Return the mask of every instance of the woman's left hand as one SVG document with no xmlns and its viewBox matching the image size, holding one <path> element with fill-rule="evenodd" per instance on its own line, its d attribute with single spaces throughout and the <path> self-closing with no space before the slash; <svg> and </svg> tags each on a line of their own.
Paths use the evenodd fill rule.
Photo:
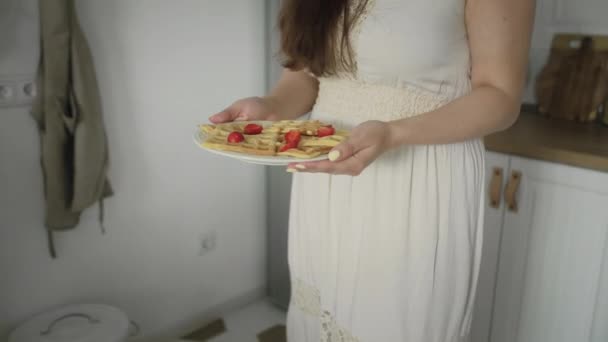
<svg viewBox="0 0 608 342">
<path fill-rule="evenodd" d="M 288 165 L 287 172 L 301 172 L 324 173 L 357 176 L 369 165 L 392 146 L 392 130 L 389 123 L 378 121 L 368 121 L 359 125 L 352 130 L 348 139 L 334 148 L 329 154 L 329 160 L 314 162 L 293 163 Z"/>
</svg>

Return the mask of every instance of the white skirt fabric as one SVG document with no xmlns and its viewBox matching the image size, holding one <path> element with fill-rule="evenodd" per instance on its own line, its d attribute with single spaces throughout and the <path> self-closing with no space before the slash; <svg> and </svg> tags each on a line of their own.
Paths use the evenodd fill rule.
<svg viewBox="0 0 608 342">
<path fill-rule="evenodd" d="M 482 246 L 484 149 L 481 139 L 448 145 L 407 146 L 385 153 L 357 177 L 316 174 L 295 174 L 292 189 L 288 250 L 292 285 L 292 294 L 288 317 L 288 342 L 463 342 L 468 340 Z M 352 127 L 367 120 L 392 120 L 424 113 L 444 105 L 451 100 L 413 87 L 396 88 L 340 79 L 321 79 L 319 96 L 311 117 L 341 126 Z"/>
</svg>

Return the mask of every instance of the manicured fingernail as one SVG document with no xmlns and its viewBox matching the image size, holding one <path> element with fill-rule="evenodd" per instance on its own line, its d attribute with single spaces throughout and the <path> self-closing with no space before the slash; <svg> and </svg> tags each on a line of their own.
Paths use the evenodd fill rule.
<svg viewBox="0 0 608 342">
<path fill-rule="evenodd" d="M 336 150 L 332 151 L 328 154 L 329 161 L 336 161 L 340 156 L 340 151 Z"/>
<path fill-rule="evenodd" d="M 294 173 L 297 172 L 297 169 L 293 168 L 287 168 L 287 169 L 286 171 L 290 173 Z"/>
<path fill-rule="evenodd" d="M 297 164 L 296 163 L 295 168 L 302 170 L 306 169 L 306 166 L 301 164 Z"/>
</svg>

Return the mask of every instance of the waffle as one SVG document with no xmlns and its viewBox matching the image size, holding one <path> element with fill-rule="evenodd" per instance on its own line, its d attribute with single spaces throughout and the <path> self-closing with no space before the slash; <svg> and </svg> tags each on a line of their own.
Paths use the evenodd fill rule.
<svg viewBox="0 0 608 342">
<path fill-rule="evenodd" d="M 215 125 L 209 124 L 198 125 L 200 129 L 207 137 L 201 146 L 217 150 L 264 156 L 280 156 L 304 159 L 312 158 L 326 154 L 334 147 L 346 139 L 348 132 L 343 130 L 336 130 L 334 135 L 322 137 L 317 136 L 318 129 L 328 125 L 316 120 L 303 121 L 291 120 L 284 120 L 271 123 L 265 127 L 261 134 L 253 135 L 244 135 L 245 140 L 239 143 L 229 143 L 227 139 L 228 135 L 233 132 L 243 133 L 244 128 L 249 122 L 235 122 Z M 297 147 L 280 152 L 285 143 L 284 134 L 293 130 L 301 132 L 301 138 Z"/>
<path fill-rule="evenodd" d="M 269 128 L 270 131 L 276 132 L 284 134 L 290 131 L 295 130 L 299 131 L 302 135 L 313 136 L 317 134 L 318 129 L 322 127 L 328 125 L 316 120 L 309 120 L 305 121 L 297 120 L 281 120 L 283 121 L 278 121 L 272 124 Z"/>
<path fill-rule="evenodd" d="M 276 140 L 270 139 L 261 139 L 258 137 L 254 138 L 251 136 L 245 136 L 245 141 L 238 143 L 229 143 L 226 141 L 226 137 L 220 135 L 208 137 L 201 146 L 217 150 L 242 153 L 255 155 L 272 156 L 276 155 Z"/>
<path fill-rule="evenodd" d="M 338 136 L 339 132 L 335 132 L 337 133 L 331 136 L 321 137 L 312 137 L 304 136 L 300 142 L 299 147 L 328 147 L 332 148 L 336 146 L 346 139 L 347 135 L 339 135 Z"/>
<path fill-rule="evenodd" d="M 226 138 L 230 133 L 235 132 L 244 133 L 244 128 L 249 122 L 231 122 L 217 125 L 205 124 L 199 125 L 200 130 L 208 136 L 221 137 Z M 265 128 L 261 134 L 255 135 L 245 135 L 246 138 L 252 138 L 266 140 L 276 140 L 278 133 L 269 130 Z"/>
</svg>

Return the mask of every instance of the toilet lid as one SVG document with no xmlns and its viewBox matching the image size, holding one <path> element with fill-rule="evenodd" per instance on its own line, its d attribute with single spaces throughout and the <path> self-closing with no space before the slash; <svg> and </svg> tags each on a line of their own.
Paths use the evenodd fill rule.
<svg viewBox="0 0 608 342">
<path fill-rule="evenodd" d="M 65 307 L 38 315 L 20 325 L 9 335 L 9 342 L 123 342 L 127 339 L 129 327 L 129 320 L 125 313 L 113 307 L 97 304 L 85 304 Z"/>
</svg>

